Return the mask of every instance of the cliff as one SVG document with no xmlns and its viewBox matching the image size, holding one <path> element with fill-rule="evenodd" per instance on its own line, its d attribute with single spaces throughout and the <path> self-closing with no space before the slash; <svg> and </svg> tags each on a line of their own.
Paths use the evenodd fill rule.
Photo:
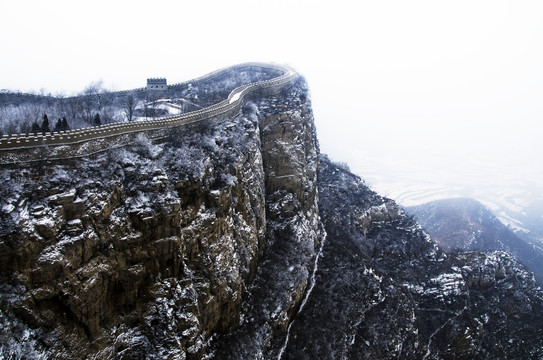
<svg viewBox="0 0 543 360">
<path fill-rule="evenodd" d="M 300 76 L 279 92 L 259 91 L 248 95 L 240 106 L 193 123 L 116 136 L 114 146 L 104 147 L 103 139 L 96 139 L 93 154 L 27 162 L 36 155 L 21 150 L 22 161 L 0 166 L 0 328 L 0 352 L 5 358 L 110 359 L 185 359 L 490 358 L 526 358 L 542 356 L 543 297 L 531 275 L 505 253 L 471 253 L 455 256 L 444 253 L 395 203 L 370 191 L 360 178 L 320 156 L 307 85 Z"/>
<path fill-rule="evenodd" d="M 277 96 L 261 96 L 248 103 L 234 116 L 220 116 L 190 125 L 169 129 L 166 137 L 142 132 L 130 144 L 87 157 L 2 167 L 1 214 L 0 270 L 2 275 L 1 313 L 3 353 L 37 357 L 41 354 L 57 358 L 165 358 L 202 358 L 216 351 L 230 352 L 217 334 L 232 332 L 244 334 L 257 326 L 262 335 L 255 347 L 260 351 L 271 348 L 270 339 L 284 330 L 306 288 L 318 241 L 316 184 L 318 151 L 306 86 L 301 79 L 287 91 Z"/>
<path fill-rule="evenodd" d="M 294 320 L 290 333 L 285 359 L 380 359 L 533 359 L 543 357 L 543 294 L 535 283 L 533 275 L 507 254 L 502 252 L 477 253 L 473 252 L 456 256 L 442 252 L 419 225 L 392 201 L 382 197 L 370 190 L 359 177 L 323 157 L 321 161 L 319 180 L 319 211 L 327 235 L 316 274 L 316 284 L 306 304 Z"/>
<path fill-rule="evenodd" d="M 477 201 L 470 199 L 459 198 L 439 200 L 407 208 L 407 212 L 413 214 L 418 223 L 425 229 L 438 244 L 441 249 L 450 252 L 477 251 L 503 251 L 507 252 L 533 272 L 537 282 L 541 284 L 543 277 L 543 248 L 527 243 L 501 222 L 492 212 Z"/>
</svg>

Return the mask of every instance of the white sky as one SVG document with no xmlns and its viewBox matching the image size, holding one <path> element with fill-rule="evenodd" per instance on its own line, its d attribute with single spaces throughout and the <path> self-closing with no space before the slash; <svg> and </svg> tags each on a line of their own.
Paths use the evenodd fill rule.
<svg viewBox="0 0 543 360">
<path fill-rule="evenodd" d="M 440 0 L 318 1 L 277 0 L 265 2 L 253 0 L 211 1 L 36 1 L 19 0 L 0 2 L 0 88 L 71 93 L 80 90 L 93 81 L 102 80 L 107 88 L 122 89 L 144 86 L 147 77 L 166 77 L 170 83 L 186 80 L 225 66 L 246 61 L 271 61 L 290 64 L 304 74 L 310 85 L 321 149 L 337 160 L 348 162 L 363 177 L 369 158 L 388 175 L 408 164 L 415 173 L 428 177 L 458 170 L 472 175 L 463 181 L 476 186 L 489 178 L 498 179 L 514 171 L 521 176 L 543 175 L 541 140 L 543 129 L 543 2 L 539 0 L 491 1 L 466 0 L 444 1 Z M 477 164 L 488 163 L 504 173 L 477 173 Z"/>
</svg>

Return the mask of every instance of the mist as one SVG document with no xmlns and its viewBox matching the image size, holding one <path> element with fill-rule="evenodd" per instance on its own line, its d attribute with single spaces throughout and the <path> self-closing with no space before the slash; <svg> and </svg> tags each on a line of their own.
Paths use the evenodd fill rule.
<svg viewBox="0 0 543 360">
<path fill-rule="evenodd" d="M 543 170 L 540 141 L 543 130 L 543 4 L 539 1 L 398 1 L 324 2 L 280 0 L 264 4 L 250 1 L 153 2 L 152 6 L 129 1 L 80 3 L 54 0 L 45 3 L 36 1 L 5 2 L 0 5 L 0 29 L 5 36 L 0 37 L 0 88 L 25 91 L 42 89 L 54 93 L 75 93 L 93 81 L 102 80 L 105 86 L 115 90 L 142 87 L 147 77 L 167 77 L 169 83 L 183 81 L 231 64 L 248 61 L 271 61 L 290 64 L 306 77 L 310 87 L 321 150 L 335 160 L 345 162 L 376 190 L 395 199 L 403 205 L 412 205 L 437 198 L 467 196 L 478 199 L 506 218 L 530 210 L 529 216 L 543 220 L 536 205 L 543 202 Z"/>
</svg>

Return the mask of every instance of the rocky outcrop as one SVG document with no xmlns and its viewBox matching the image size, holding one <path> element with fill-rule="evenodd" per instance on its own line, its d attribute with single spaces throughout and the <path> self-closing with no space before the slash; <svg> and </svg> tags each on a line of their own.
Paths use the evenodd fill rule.
<svg viewBox="0 0 543 360">
<path fill-rule="evenodd" d="M 305 290 L 317 240 L 317 211 L 316 182 L 318 151 L 306 86 L 301 80 L 289 90 L 276 96 L 262 96 L 245 106 L 237 116 L 210 120 L 173 129 L 156 140 L 142 134 L 130 145 L 84 158 L 1 168 L 2 189 L 0 249 L 2 284 L 0 321 L 5 329 L 0 336 L 4 356 L 72 358 L 178 358 L 197 359 L 231 351 L 231 342 L 221 341 L 224 336 L 242 336 L 249 322 L 264 330 L 255 348 L 266 352 L 272 339 L 280 339 Z"/>
<path fill-rule="evenodd" d="M 283 359 L 378 359 L 478 359 L 501 358 L 532 359 L 542 357 L 543 294 L 534 281 L 533 275 L 505 253 L 467 253 L 456 256 L 443 253 L 414 220 L 406 215 L 390 200 L 381 197 L 369 190 L 359 178 L 323 157 L 319 177 L 319 210 L 327 234 L 316 275 L 317 281 L 303 309 L 295 317 L 289 335 L 289 341 Z"/>
<path fill-rule="evenodd" d="M 507 358 L 526 359 L 543 357 L 543 295 L 529 272 L 503 252 L 450 254 L 443 252 L 418 224 L 393 202 L 370 191 L 359 177 L 319 155 L 308 90 L 302 78 L 278 93 L 254 92 L 249 94 L 238 114 L 218 116 L 177 128 L 149 130 L 137 136 L 133 134 L 104 151 L 78 158 L 7 165 L 0 167 L 0 338 L 1 358 L 110 359 L 481 359 Z"/>
<path fill-rule="evenodd" d="M 438 244 L 440 248 L 448 252 L 481 251 L 503 251 L 512 255 L 515 259 L 528 267 L 535 275 L 537 281 L 541 284 L 543 280 L 543 249 L 535 244 L 530 244 L 517 236 L 511 229 L 506 226 L 488 209 L 476 200 L 465 198 L 454 198 L 438 200 L 412 207 L 408 207 L 406 211 L 413 215 L 416 219 Z"/>
<path fill-rule="evenodd" d="M 250 288 L 240 324 L 219 340 L 216 358 L 223 359 L 239 359 L 276 358 L 284 341 L 287 328 L 306 292 L 322 238 L 318 215 L 317 178 L 319 160 L 315 129 L 313 124 L 311 108 L 307 106 L 307 88 L 301 87 L 292 89 L 291 97 L 263 99 L 256 103 L 259 110 L 266 195 L 266 249 L 254 283 Z"/>
</svg>

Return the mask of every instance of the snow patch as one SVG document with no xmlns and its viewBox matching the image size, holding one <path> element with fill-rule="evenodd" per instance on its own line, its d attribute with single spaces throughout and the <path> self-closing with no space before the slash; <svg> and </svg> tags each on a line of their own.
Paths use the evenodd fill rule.
<svg viewBox="0 0 543 360">
<path fill-rule="evenodd" d="M 513 218 L 504 212 L 500 212 L 497 216 L 500 221 L 505 225 L 510 228 L 515 232 L 522 232 L 527 234 L 531 231 L 524 227 L 524 225 L 520 221 Z"/>
<path fill-rule="evenodd" d="M 453 273 L 441 274 L 436 277 L 429 280 L 428 282 L 431 288 L 425 291 L 425 295 L 430 295 L 438 297 L 441 297 L 453 295 L 458 295 L 462 294 L 464 285 L 464 281 L 462 276 L 460 272 Z"/>
<path fill-rule="evenodd" d="M 229 102 L 231 104 L 239 100 L 240 96 L 241 96 L 241 92 L 236 92 L 238 93 L 235 93 L 232 97 Z"/>
<path fill-rule="evenodd" d="M 11 213 L 15 208 L 15 206 L 10 203 L 6 205 L 5 204 L 2 208 L 2 211 L 6 213 Z"/>
</svg>

